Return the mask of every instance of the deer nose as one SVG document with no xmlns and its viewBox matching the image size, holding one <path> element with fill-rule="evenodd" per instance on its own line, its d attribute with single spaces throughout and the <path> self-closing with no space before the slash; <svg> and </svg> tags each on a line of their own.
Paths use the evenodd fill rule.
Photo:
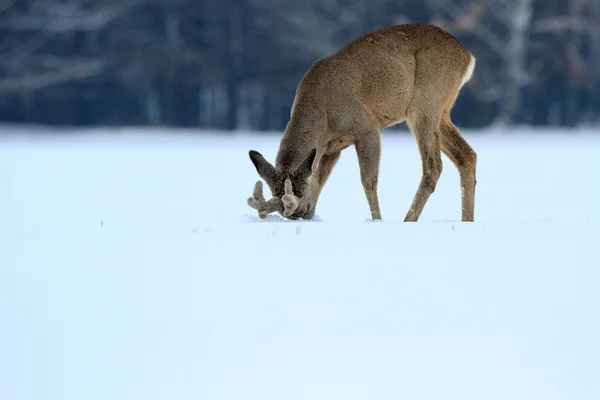
<svg viewBox="0 0 600 400">
<path fill-rule="evenodd" d="M 309 203 L 305 213 L 305 217 L 306 219 L 310 219 L 312 218 L 314 214 L 314 210 L 313 205 L 312 203 Z"/>
</svg>

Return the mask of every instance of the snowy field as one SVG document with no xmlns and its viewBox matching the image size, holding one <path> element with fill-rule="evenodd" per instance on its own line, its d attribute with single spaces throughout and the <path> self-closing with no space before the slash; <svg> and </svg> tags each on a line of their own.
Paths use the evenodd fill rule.
<svg viewBox="0 0 600 400">
<path fill-rule="evenodd" d="M 600 399 L 600 263 L 596 250 L 600 243 L 600 132 L 528 132 L 523 130 L 464 133 L 479 155 L 475 224 L 461 224 L 459 179 L 455 167 L 444 157 L 443 176 L 417 224 L 402 223 L 417 187 L 421 169 L 416 144 L 409 135 L 384 132 L 379 195 L 384 222 L 369 222 L 369 209 L 361 186 L 354 148 L 345 150 L 319 201 L 316 221 L 285 221 L 274 215 L 264 222 L 245 204 L 258 177 L 246 153 L 252 147 L 274 162 L 279 136 L 221 135 L 175 131 L 114 129 L 64 132 L 53 129 L 0 127 L 0 400 L 421 400 L 584 400 Z"/>
</svg>

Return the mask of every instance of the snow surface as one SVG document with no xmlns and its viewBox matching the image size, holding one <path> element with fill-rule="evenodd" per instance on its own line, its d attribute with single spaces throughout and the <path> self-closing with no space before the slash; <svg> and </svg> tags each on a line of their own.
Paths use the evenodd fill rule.
<svg viewBox="0 0 600 400">
<path fill-rule="evenodd" d="M 131 129 L 64 130 L 0 126 L 0 400 L 101 400 L 134 399 L 256 400 L 521 399 L 600 399 L 600 265 L 597 254 L 600 232 L 600 132 L 519 130 L 464 133 L 479 155 L 475 224 L 461 224 L 459 174 L 444 156 L 444 172 L 418 223 L 402 223 L 420 179 L 420 161 L 414 140 L 405 133 L 384 133 L 380 188 L 383 222 L 369 222 L 369 209 L 361 187 L 354 149 L 346 150 L 324 190 L 317 209 L 318 221 L 284 221 L 275 215 L 262 222 L 245 203 L 258 177 L 246 154 L 252 147 L 274 162 L 279 136 Z"/>
</svg>

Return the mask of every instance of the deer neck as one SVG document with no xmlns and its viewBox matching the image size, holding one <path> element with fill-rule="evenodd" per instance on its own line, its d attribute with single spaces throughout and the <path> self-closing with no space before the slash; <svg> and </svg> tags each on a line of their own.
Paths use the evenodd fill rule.
<svg viewBox="0 0 600 400">
<path fill-rule="evenodd" d="M 276 160 L 276 165 L 277 169 L 285 173 L 291 173 L 296 169 L 299 164 L 305 160 L 313 149 L 317 148 L 317 165 L 321 154 L 320 147 L 320 143 L 317 136 L 321 131 L 315 124 L 307 123 L 303 121 L 300 123 L 292 119 L 286 128 L 285 132 L 281 140 Z"/>
</svg>

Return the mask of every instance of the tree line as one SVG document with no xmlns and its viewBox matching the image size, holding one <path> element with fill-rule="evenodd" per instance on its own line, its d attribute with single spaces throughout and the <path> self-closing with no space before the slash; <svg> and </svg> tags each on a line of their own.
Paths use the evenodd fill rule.
<svg viewBox="0 0 600 400">
<path fill-rule="evenodd" d="M 0 117 L 1 121 L 69 125 L 134 125 L 196 127 L 227 130 L 282 130 L 287 122 L 297 84 L 313 62 L 328 55 L 358 36 L 381 27 L 410 22 L 434 23 L 455 35 L 477 58 L 476 74 L 460 95 L 452 117 L 462 127 L 484 127 L 495 123 L 573 126 L 598 122 L 600 111 L 600 2 L 593 0 L 186 0 L 0 0 Z"/>
</svg>

